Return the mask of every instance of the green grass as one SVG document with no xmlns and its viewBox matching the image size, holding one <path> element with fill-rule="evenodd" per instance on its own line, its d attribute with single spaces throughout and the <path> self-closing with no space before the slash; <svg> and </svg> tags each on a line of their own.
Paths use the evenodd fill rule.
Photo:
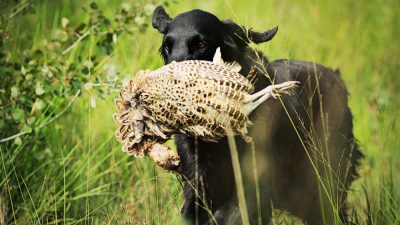
<svg viewBox="0 0 400 225">
<path fill-rule="evenodd" d="M 383 1 L 378 0 L 366 1 L 277 1 L 230 1 L 217 0 L 213 1 L 181 1 L 172 4 L 167 10 L 172 16 L 196 7 L 213 13 L 224 19 L 233 19 L 237 22 L 260 32 L 279 24 L 279 32 L 272 41 L 255 47 L 263 51 L 271 60 L 285 58 L 315 61 L 333 68 L 339 68 L 350 93 L 349 101 L 354 117 L 354 132 L 366 157 L 361 166 L 361 176 L 351 187 L 349 199 L 354 222 L 361 224 L 400 224 L 400 197 L 398 191 L 400 187 L 400 153 L 399 149 L 400 123 L 398 117 L 400 102 L 398 98 L 400 86 L 400 42 L 398 36 L 400 32 L 400 2 L 395 0 Z M 11 224 L 181 224 L 179 211 L 183 201 L 181 184 L 175 175 L 163 172 L 148 159 L 136 159 L 123 153 L 113 136 L 116 127 L 111 116 L 115 109 L 112 96 L 105 99 L 97 99 L 96 109 L 90 106 L 92 92 L 86 90 L 79 99 L 63 117 L 40 131 L 45 136 L 43 148 L 31 148 L 23 144 L 6 150 L 6 145 L 0 145 L 0 224 L 3 216 L 2 211 L 6 207 Z M 41 42 L 53 30 L 60 26 L 60 18 L 67 17 L 72 24 L 78 24 L 86 16 L 79 8 L 90 1 L 74 1 L 63 4 L 43 1 L 37 5 L 37 15 L 22 18 L 14 25 L 12 35 L 18 36 L 14 45 L 16 54 L 22 48 L 31 48 Z M 157 52 L 162 36 L 150 28 L 146 33 L 119 37 L 113 56 L 104 62 L 115 64 L 127 76 L 131 76 L 141 68 L 154 69 L 163 64 Z M 103 1 L 97 1 L 105 13 L 112 14 L 123 1 Z M 273 224 L 297 223 L 291 216 L 275 210 Z M 76 51 L 88 49 L 80 45 Z M 32 133 L 28 138 L 36 138 Z"/>
</svg>

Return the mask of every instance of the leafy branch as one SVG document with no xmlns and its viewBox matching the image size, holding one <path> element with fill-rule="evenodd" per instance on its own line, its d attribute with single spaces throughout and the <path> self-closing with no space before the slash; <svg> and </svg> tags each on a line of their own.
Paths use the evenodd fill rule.
<svg viewBox="0 0 400 225">
<path fill-rule="evenodd" d="M 61 117 L 73 103 L 82 91 L 89 88 L 94 89 L 99 97 L 107 97 L 121 85 L 120 72 L 114 65 L 104 64 L 104 60 L 110 57 L 113 53 L 119 36 L 123 34 L 132 35 L 147 30 L 149 18 L 154 7 L 150 4 L 142 5 L 137 4 L 129 5 L 123 4 L 112 17 L 107 17 L 95 2 L 86 7 L 82 7 L 83 12 L 89 16 L 85 22 L 73 26 L 67 18 L 62 18 L 59 22 L 59 26 L 44 38 L 44 42 L 32 43 L 32 48 L 20 50 L 17 59 L 12 59 L 11 55 L 14 55 L 13 40 L 17 38 L 12 36 L 12 29 L 7 26 L 12 20 L 23 16 L 35 7 L 30 6 L 35 2 L 25 1 L 16 5 L 9 15 L 0 15 L 0 131 L 0 143 L 10 141 L 44 127 Z M 61 107 L 66 104 L 65 108 Z"/>
<path fill-rule="evenodd" d="M 34 128 L 34 130 L 38 130 L 43 128 L 45 127 L 59 118 L 69 109 L 76 100 L 79 95 L 81 91 L 79 89 L 73 97 L 71 101 L 69 101 L 66 107 L 53 117 L 47 121 Z M 31 130 L 27 131 L 24 131 L 3 139 L 0 139 L 0 143 L 9 141 L 17 138 L 27 134 L 31 133 Z"/>
</svg>

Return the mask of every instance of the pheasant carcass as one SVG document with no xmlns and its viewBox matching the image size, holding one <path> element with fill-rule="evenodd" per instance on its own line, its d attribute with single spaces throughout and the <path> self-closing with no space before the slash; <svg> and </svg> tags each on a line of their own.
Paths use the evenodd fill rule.
<svg viewBox="0 0 400 225">
<path fill-rule="evenodd" d="M 296 86 L 297 81 L 290 81 L 283 83 L 269 86 L 253 95 L 254 87 L 252 82 L 256 77 L 254 68 L 249 74 L 247 78 L 238 73 L 241 68 L 237 63 L 226 64 L 222 60 L 219 47 L 215 54 L 213 62 L 208 61 L 194 60 L 179 62 L 173 62 L 154 71 L 140 71 L 134 80 L 130 81 L 128 85 L 121 90 L 120 95 L 116 102 L 118 113 L 114 114 L 114 118 L 119 127 L 116 133 L 116 137 L 123 145 L 123 151 L 138 157 L 148 155 L 159 165 L 168 170 L 173 170 L 179 166 L 179 158 L 170 148 L 160 145 L 177 133 L 197 136 L 206 141 L 216 141 L 227 135 L 227 130 L 236 135 L 240 135 L 245 141 L 250 142 L 252 138 L 247 135 L 247 128 L 251 123 L 248 116 L 254 109 L 271 96 L 276 98 L 281 93 L 289 93 L 288 90 Z"/>
</svg>

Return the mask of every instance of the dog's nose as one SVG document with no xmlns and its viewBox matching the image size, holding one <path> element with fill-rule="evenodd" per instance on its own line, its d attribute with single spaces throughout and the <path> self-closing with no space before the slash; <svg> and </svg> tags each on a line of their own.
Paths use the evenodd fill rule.
<svg viewBox="0 0 400 225">
<path fill-rule="evenodd" d="M 168 61 L 167 63 L 174 61 L 178 62 L 188 60 L 193 60 L 193 56 L 186 50 L 180 50 L 176 51 L 173 51 L 169 57 L 168 56 Z"/>
</svg>

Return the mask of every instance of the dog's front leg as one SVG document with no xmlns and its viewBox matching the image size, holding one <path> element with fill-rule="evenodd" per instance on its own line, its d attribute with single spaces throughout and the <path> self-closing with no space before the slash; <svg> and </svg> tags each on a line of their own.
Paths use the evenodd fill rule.
<svg viewBox="0 0 400 225">
<path fill-rule="evenodd" d="M 183 192 L 185 199 L 184 205 L 181 210 L 182 215 L 186 220 L 190 224 L 197 224 L 202 225 L 207 223 L 209 216 L 210 218 L 209 212 L 205 210 L 206 200 L 204 195 L 202 194 L 204 189 L 203 182 L 202 183 L 203 174 L 201 173 L 202 169 L 199 169 L 200 162 L 205 161 L 200 154 L 196 159 L 196 149 L 195 138 L 190 137 L 183 135 L 175 135 L 174 139 L 177 147 L 178 153 L 181 159 L 181 166 L 180 173 L 183 184 L 184 182 Z"/>
<path fill-rule="evenodd" d="M 238 205 L 237 198 L 235 197 L 231 199 L 231 200 L 214 212 L 212 219 L 211 217 L 206 225 L 241 225 L 242 221 L 240 209 Z M 261 214 L 262 214 L 260 219 L 257 208 L 253 207 L 248 204 L 248 209 L 249 223 L 252 225 L 269 224 L 270 219 L 271 215 L 271 207 L 266 207 L 268 208 L 263 207 Z"/>
<path fill-rule="evenodd" d="M 209 219 L 209 217 L 208 213 L 204 208 L 199 205 L 199 200 L 195 195 L 194 191 L 190 191 L 189 193 L 185 193 L 185 202 L 183 206 L 181 211 L 182 215 L 189 224 L 197 224 L 201 225 L 206 224 Z"/>
<path fill-rule="evenodd" d="M 210 218 L 207 224 L 208 225 L 240 225 L 241 223 L 240 210 L 237 204 L 236 198 L 234 198 L 230 201 L 225 204 L 221 207 L 214 213 L 212 218 Z"/>
</svg>

